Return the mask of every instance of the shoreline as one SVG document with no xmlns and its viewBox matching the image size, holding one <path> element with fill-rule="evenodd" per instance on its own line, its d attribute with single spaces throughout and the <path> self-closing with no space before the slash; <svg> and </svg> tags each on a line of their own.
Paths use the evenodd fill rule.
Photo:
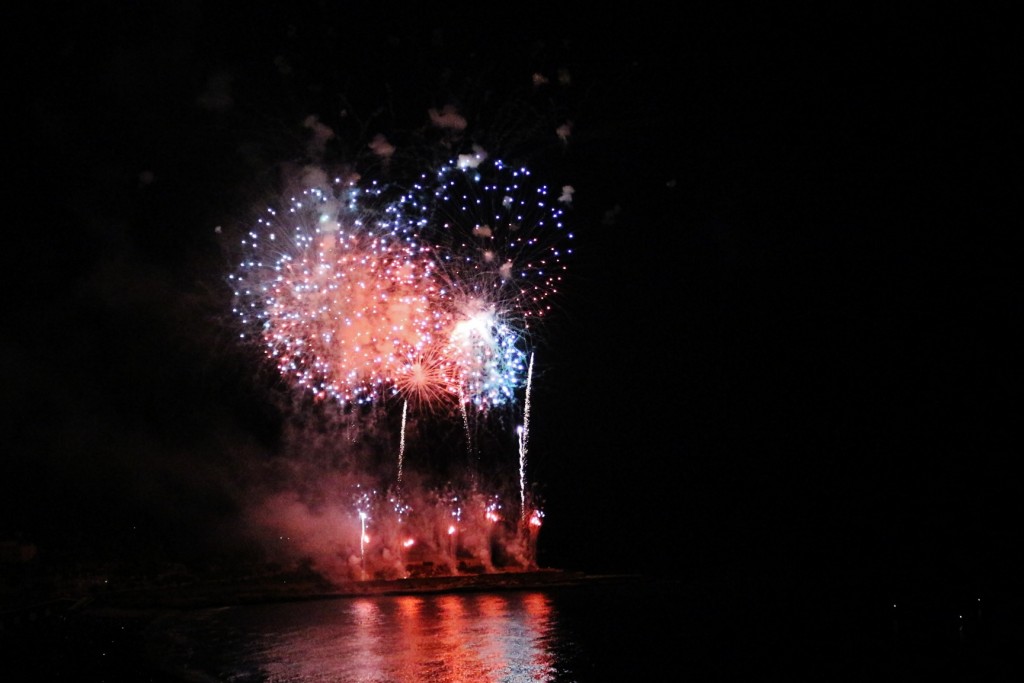
<svg viewBox="0 0 1024 683">
<path fill-rule="evenodd" d="M 235 581 L 202 582 L 171 587 L 144 587 L 106 591 L 90 596 L 89 608 L 142 609 L 163 609 L 170 608 L 191 609 L 291 601 L 317 600 L 338 598 L 539 589 L 636 580 L 636 575 L 591 575 L 581 571 L 542 568 L 538 569 L 391 579 L 375 579 L 334 584 L 318 576 L 284 576 Z"/>
</svg>

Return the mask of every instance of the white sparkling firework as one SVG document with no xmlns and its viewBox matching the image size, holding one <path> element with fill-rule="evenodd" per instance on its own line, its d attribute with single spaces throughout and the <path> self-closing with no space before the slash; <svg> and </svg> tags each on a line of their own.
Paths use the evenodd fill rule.
<svg viewBox="0 0 1024 683">
<path fill-rule="evenodd" d="M 461 160 L 444 164 L 435 174 L 425 176 L 393 206 L 394 224 L 414 233 L 434 249 L 439 275 L 445 282 L 443 301 L 454 323 L 448 338 L 448 357 L 454 361 L 462 395 L 481 411 L 513 402 L 516 391 L 523 386 L 529 340 L 534 324 L 551 311 L 550 298 L 558 292 L 566 266 L 563 261 L 571 252 L 572 234 L 565 225 L 565 209 L 548 186 L 534 184 L 529 169 L 511 166 L 478 150 L 471 165 Z"/>
<path fill-rule="evenodd" d="M 417 359 L 446 332 L 445 312 L 439 308 L 435 261 L 412 238 L 387 231 L 385 223 L 379 223 L 356 203 L 358 193 L 348 188 L 349 197 L 341 196 L 312 187 L 293 200 L 282 217 L 270 209 L 242 243 L 251 252 L 234 278 L 236 289 L 236 313 L 255 330 L 268 356 L 283 374 L 319 399 L 330 397 L 344 403 L 365 404 L 381 398 L 411 371 Z"/>
<path fill-rule="evenodd" d="M 408 402 L 403 402 L 401 429 L 398 462 L 397 482 L 401 485 L 402 480 L 404 460 L 405 440 L 406 422 L 407 416 Z"/>
<path fill-rule="evenodd" d="M 316 182 L 291 201 L 281 217 L 272 208 L 242 242 L 247 254 L 233 280 L 238 315 L 284 376 L 319 399 L 333 398 L 343 404 L 364 404 L 399 395 L 420 409 L 470 403 L 479 411 L 513 403 L 523 385 L 531 324 L 551 311 L 550 297 L 559 290 L 572 235 L 564 225 L 564 209 L 547 186 L 534 186 L 529 170 L 510 166 L 479 153 L 475 165 L 449 161 L 394 201 L 385 201 L 379 187 L 360 188 L 355 181 L 324 183 L 321 176 L 310 174 Z"/>
<path fill-rule="evenodd" d="M 519 449 L 519 472 L 520 494 L 521 513 L 524 519 L 526 515 L 526 465 L 528 441 L 530 412 L 530 394 L 532 381 L 533 361 L 533 356 L 531 355 L 527 376 L 526 395 L 524 406 L 523 420 L 523 424 L 519 429 L 519 437 L 518 441 Z"/>
</svg>

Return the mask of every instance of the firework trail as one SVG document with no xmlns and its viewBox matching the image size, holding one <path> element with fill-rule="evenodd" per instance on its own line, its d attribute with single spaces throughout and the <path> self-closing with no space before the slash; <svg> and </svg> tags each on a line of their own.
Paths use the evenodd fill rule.
<svg viewBox="0 0 1024 683">
<path fill-rule="evenodd" d="M 400 485 L 402 481 L 405 440 L 406 423 L 408 403 L 406 400 L 403 404 L 400 440 L 398 463 L 397 480 L 398 484 Z"/>
<path fill-rule="evenodd" d="M 533 355 L 531 354 L 527 378 L 525 403 L 524 404 L 523 424 L 519 431 L 519 474 L 520 492 L 521 514 L 524 520 L 526 516 L 526 503 L 525 496 L 526 478 L 525 474 L 526 470 L 526 459 L 529 427 L 530 409 L 530 394 L 532 381 L 533 361 Z"/>
<path fill-rule="evenodd" d="M 467 403 L 464 399 L 460 399 L 460 410 L 464 431 L 466 438 L 467 451 L 469 455 L 472 455 L 473 449 L 473 444 L 467 409 L 466 407 Z"/>
</svg>

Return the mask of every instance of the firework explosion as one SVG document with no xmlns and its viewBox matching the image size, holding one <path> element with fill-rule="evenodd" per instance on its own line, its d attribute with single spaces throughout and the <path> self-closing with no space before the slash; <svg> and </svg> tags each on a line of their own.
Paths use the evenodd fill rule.
<svg viewBox="0 0 1024 683">
<path fill-rule="evenodd" d="M 432 245 L 446 295 L 438 301 L 446 308 L 451 325 L 445 338 L 445 351 L 456 369 L 460 396 L 480 410 L 513 402 L 516 391 L 522 388 L 527 367 L 527 337 L 532 323 L 550 311 L 549 297 L 557 292 L 565 266 L 561 260 L 572 237 L 563 223 L 564 209 L 546 186 L 532 186 L 529 169 L 509 167 L 499 160 L 490 161 L 479 151 L 443 165 L 433 176 L 423 176 L 413 190 L 398 201 L 398 215 L 408 215 L 406 224 Z"/>
<path fill-rule="evenodd" d="M 443 331 L 442 313 L 433 302 L 438 297 L 432 262 L 414 242 L 383 231 L 359 210 L 355 189 L 338 180 L 347 196 L 337 197 L 331 188 L 312 187 L 303 191 L 280 218 L 272 209 L 243 243 L 252 253 L 243 264 L 235 296 L 245 302 L 235 309 L 245 323 L 254 322 L 267 353 L 281 373 L 318 398 L 360 404 L 380 399 L 432 344 L 432 336 Z"/>
<path fill-rule="evenodd" d="M 417 554 L 433 558 L 426 563 L 456 571 L 459 553 L 468 551 L 478 567 L 493 569 L 493 553 L 530 565 L 528 543 L 516 533 L 496 532 L 499 504 L 473 489 L 463 494 L 414 495 L 402 476 L 407 410 L 460 416 L 469 442 L 469 416 L 484 416 L 501 408 L 514 410 L 524 388 L 528 407 L 534 323 L 550 312 L 550 300 L 560 285 L 572 236 L 563 222 L 567 195 L 555 196 L 546 186 L 533 184 L 529 169 L 509 166 L 478 151 L 441 164 L 404 189 L 386 188 L 354 176 L 329 179 L 321 172 L 308 173 L 303 187 L 280 208 L 268 209 L 241 242 L 245 255 L 231 279 L 243 338 L 257 343 L 282 376 L 319 402 L 333 401 L 341 410 L 372 408 L 402 402 L 402 437 L 398 468 L 398 487 L 380 499 L 392 501 L 392 512 L 370 511 L 367 485 L 354 512 L 358 521 L 358 571 L 349 571 L 350 578 L 394 573 L 367 567 L 373 527 L 388 567 L 405 566 L 401 559 Z M 525 492 L 525 439 L 519 431 L 520 519 L 540 519 L 539 509 L 529 512 Z M 523 536 L 535 535 L 536 523 L 523 530 Z M 418 499 L 414 516 L 407 500 Z M 458 501 L 476 501 L 468 508 Z"/>
<path fill-rule="evenodd" d="M 562 203 L 545 186 L 532 187 L 528 169 L 511 169 L 499 161 L 479 161 L 470 166 L 460 159 L 442 166 L 432 179 L 427 176 L 397 200 L 381 206 L 383 193 L 378 187 L 360 188 L 356 181 L 340 179 L 304 189 L 281 214 L 271 208 L 242 243 L 248 254 L 233 279 L 237 314 L 249 333 L 259 339 L 281 373 L 318 398 L 359 405 L 398 395 L 424 407 L 464 400 L 481 410 L 511 403 L 524 382 L 530 324 L 550 311 L 549 297 L 557 291 L 565 266 L 561 261 L 573 236 L 564 226 Z"/>
</svg>

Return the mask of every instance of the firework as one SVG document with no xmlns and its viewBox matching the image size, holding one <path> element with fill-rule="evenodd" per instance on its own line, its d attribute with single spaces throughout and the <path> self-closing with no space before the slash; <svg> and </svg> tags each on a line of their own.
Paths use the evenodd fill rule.
<svg viewBox="0 0 1024 683">
<path fill-rule="evenodd" d="M 281 375 L 303 393 L 341 408 L 402 403 L 395 493 L 385 507 L 373 486 L 357 486 L 354 510 L 338 511 L 340 552 L 326 551 L 321 561 L 336 577 L 407 576 L 413 567 L 506 566 L 534 566 L 536 535 L 542 513 L 527 495 L 526 469 L 535 336 L 561 285 L 573 236 L 564 223 L 567 198 L 533 182 L 530 171 L 477 154 L 446 161 L 407 188 L 383 187 L 355 176 L 328 181 L 322 172 L 308 173 L 294 194 L 261 216 L 242 241 L 244 255 L 230 279 L 235 293 L 234 312 L 243 326 L 242 337 L 256 344 Z M 497 494 L 483 495 L 474 476 L 469 491 L 436 490 L 424 479 L 405 477 L 407 419 L 413 411 L 461 418 L 470 454 L 474 448 L 471 421 L 484 419 L 499 408 L 517 407 L 525 396 L 518 431 L 518 504 Z M 519 525 L 500 511 L 519 508 Z M 320 536 L 302 541 L 320 553 Z M 325 514 L 313 506 L 308 515 L 318 521 Z M 287 507 L 286 519 L 298 518 L 295 507 Z"/>
<path fill-rule="evenodd" d="M 272 208 L 242 244 L 251 252 L 235 276 L 236 312 L 258 337 L 279 371 L 319 399 L 330 397 L 342 403 L 365 404 L 381 398 L 409 373 L 417 358 L 434 345 L 434 336 L 445 334 L 444 311 L 435 303 L 439 296 L 433 258 L 413 240 L 387 231 L 350 198 L 346 200 L 320 188 L 308 188 L 295 198 L 281 217 Z"/>
<path fill-rule="evenodd" d="M 523 385 L 531 324 L 551 311 L 550 297 L 559 290 L 572 235 L 564 226 L 564 208 L 546 186 L 533 186 L 530 172 L 479 156 L 473 163 L 449 161 L 392 202 L 376 184 L 362 190 L 355 179 L 326 185 L 320 176 L 291 201 L 281 216 L 271 208 L 242 243 L 248 254 L 235 276 L 236 312 L 283 374 L 319 399 L 332 398 L 342 403 L 367 404 L 396 394 L 419 408 L 450 407 L 467 401 L 480 411 L 512 403 Z"/>
<path fill-rule="evenodd" d="M 447 162 L 432 174 L 426 174 L 391 207 L 395 229 L 417 235 L 434 253 L 443 296 L 438 299 L 450 322 L 443 355 L 452 362 L 459 396 L 481 410 L 508 404 L 523 386 L 530 335 L 536 323 L 551 311 L 550 298 L 558 292 L 566 266 L 564 260 L 570 253 L 573 236 L 565 224 L 565 195 L 555 197 L 549 186 L 533 184 L 530 170 L 490 159 L 479 150 L 474 155 Z"/>
</svg>

